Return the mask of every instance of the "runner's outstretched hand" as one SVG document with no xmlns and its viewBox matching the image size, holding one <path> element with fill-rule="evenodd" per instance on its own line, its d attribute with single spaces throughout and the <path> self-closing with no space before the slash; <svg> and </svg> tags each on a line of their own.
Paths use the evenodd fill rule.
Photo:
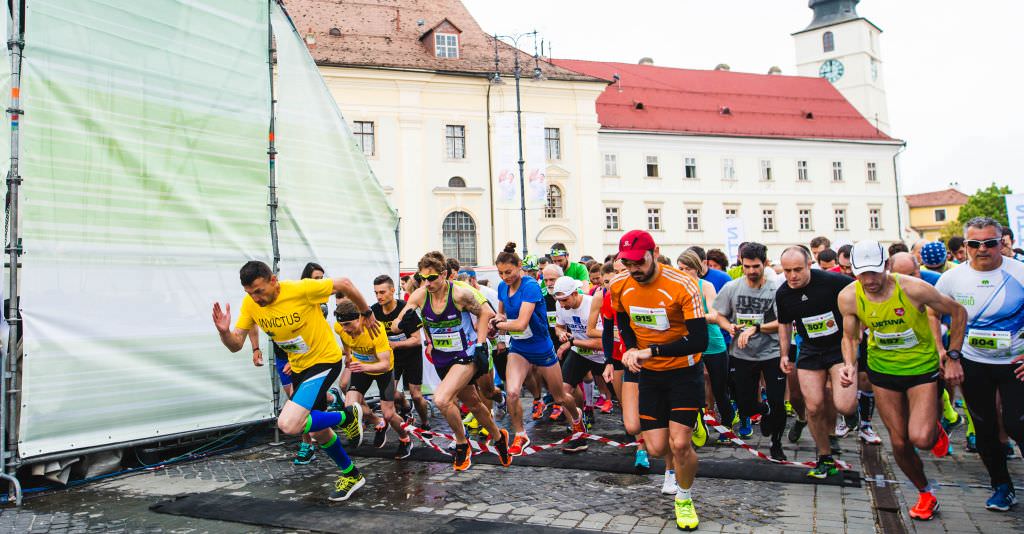
<svg viewBox="0 0 1024 534">
<path fill-rule="evenodd" d="M 230 303 L 225 304 L 225 311 L 222 311 L 219 302 L 214 302 L 212 317 L 215 326 L 220 333 L 229 333 L 231 325 Z"/>
</svg>

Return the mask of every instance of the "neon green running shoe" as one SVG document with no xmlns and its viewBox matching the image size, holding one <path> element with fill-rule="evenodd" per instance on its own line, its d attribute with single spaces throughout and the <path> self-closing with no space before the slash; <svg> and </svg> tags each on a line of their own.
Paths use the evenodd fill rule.
<svg viewBox="0 0 1024 534">
<path fill-rule="evenodd" d="M 699 448 L 704 446 L 708 437 L 708 431 L 705 423 L 703 419 L 703 410 L 697 410 L 697 420 L 692 432 L 691 439 L 694 446 Z"/>
<path fill-rule="evenodd" d="M 807 474 L 808 477 L 820 479 L 824 479 L 830 476 L 838 475 L 839 470 L 834 460 L 830 458 L 819 458 L 816 466 L 810 470 Z"/>
<path fill-rule="evenodd" d="M 347 476 L 343 475 L 338 478 L 335 483 L 335 487 L 329 496 L 329 500 L 334 501 L 346 501 L 353 493 L 364 485 L 367 480 L 360 474 L 356 476 Z"/>
<path fill-rule="evenodd" d="M 674 505 L 677 529 L 687 531 L 692 531 L 697 529 L 699 525 L 699 521 L 692 499 L 680 500 L 675 498 Z"/>
</svg>

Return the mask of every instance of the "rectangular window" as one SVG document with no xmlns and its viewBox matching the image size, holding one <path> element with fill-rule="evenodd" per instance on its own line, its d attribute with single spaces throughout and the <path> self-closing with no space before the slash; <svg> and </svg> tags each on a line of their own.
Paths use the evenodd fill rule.
<svg viewBox="0 0 1024 534">
<path fill-rule="evenodd" d="M 946 221 L 946 209 L 942 208 L 934 209 L 934 217 L 936 222 L 942 222 Z"/>
<path fill-rule="evenodd" d="M 734 160 L 730 158 L 724 158 L 722 161 L 723 176 L 723 180 L 735 180 L 735 171 Z"/>
<path fill-rule="evenodd" d="M 881 230 L 881 208 L 869 208 L 869 224 L 871 230 Z"/>
<path fill-rule="evenodd" d="M 809 181 L 808 169 L 807 160 L 798 160 L 797 163 L 797 180 L 803 182 Z"/>
<path fill-rule="evenodd" d="M 845 208 L 834 208 L 834 230 L 847 230 L 846 210 Z"/>
<path fill-rule="evenodd" d="M 725 218 L 733 218 L 738 216 L 738 209 L 736 208 L 725 208 L 724 211 Z"/>
<path fill-rule="evenodd" d="M 770 160 L 761 160 L 761 180 L 766 181 L 772 181 L 772 166 Z"/>
<path fill-rule="evenodd" d="M 374 123 L 371 121 L 355 121 L 353 127 L 353 133 L 364 155 L 371 156 L 375 155 Z"/>
<path fill-rule="evenodd" d="M 808 231 L 812 230 L 812 214 L 811 209 L 807 208 L 799 209 L 799 229 L 802 231 Z"/>
<path fill-rule="evenodd" d="M 687 231 L 701 231 L 700 220 L 700 208 L 686 208 L 686 215 Z"/>
<path fill-rule="evenodd" d="M 465 126 L 461 125 L 446 125 L 446 143 L 447 157 L 451 159 L 465 159 Z"/>
<path fill-rule="evenodd" d="M 648 225 L 648 229 L 652 231 L 656 231 L 661 230 L 661 208 L 648 208 L 647 211 Z"/>
<path fill-rule="evenodd" d="M 646 156 L 645 162 L 646 160 L 645 176 L 650 178 L 659 177 L 659 165 L 657 156 Z"/>
<path fill-rule="evenodd" d="M 763 231 L 775 231 L 775 209 L 762 209 L 762 224 Z"/>
<path fill-rule="evenodd" d="M 545 139 L 547 158 L 549 160 L 561 160 L 560 139 L 560 128 L 545 128 Z"/>
<path fill-rule="evenodd" d="M 684 160 L 684 171 L 686 179 L 697 179 L 697 171 L 696 158 L 686 157 Z"/>
<path fill-rule="evenodd" d="M 619 213 L 619 207 L 606 207 L 605 210 L 606 219 L 605 230 L 620 230 Z"/>
<path fill-rule="evenodd" d="M 867 182 L 878 182 L 877 175 L 877 168 L 875 162 L 867 162 Z"/>
<path fill-rule="evenodd" d="M 617 165 L 617 154 L 604 154 L 604 176 L 618 176 Z"/>
<path fill-rule="evenodd" d="M 435 36 L 435 53 L 436 57 L 445 58 L 458 58 L 458 35 L 437 33 Z"/>
<path fill-rule="evenodd" d="M 842 162 L 838 161 L 833 161 L 832 164 L 833 181 L 838 182 L 843 181 L 842 166 Z"/>
</svg>

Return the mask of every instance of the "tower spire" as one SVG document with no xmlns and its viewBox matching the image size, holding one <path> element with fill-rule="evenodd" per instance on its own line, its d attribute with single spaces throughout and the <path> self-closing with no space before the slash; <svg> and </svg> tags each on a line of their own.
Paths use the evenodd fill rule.
<svg viewBox="0 0 1024 534">
<path fill-rule="evenodd" d="M 814 12 L 814 17 L 810 24 L 802 31 L 806 31 L 843 22 L 860 18 L 856 11 L 856 6 L 860 0 L 809 0 L 809 6 Z"/>
</svg>

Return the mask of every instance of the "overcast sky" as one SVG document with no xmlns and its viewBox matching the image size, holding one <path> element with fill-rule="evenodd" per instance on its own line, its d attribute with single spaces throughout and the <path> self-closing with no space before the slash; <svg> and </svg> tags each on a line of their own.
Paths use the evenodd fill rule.
<svg viewBox="0 0 1024 534">
<path fill-rule="evenodd" d="M 1024 18 L 1024 0 L 969 2 L 910 0 L 862 0 L 857 11 L 882 29 L 881 48 L 892 134 L 908 142 L 907 150 L 899 157 L 903 183 L 908 193 L 942 189 L 954 181 L 968 194 L 991 183 L 1008 184 L 1018 193 L 1024 192 L 1024 119 L 1022 57 L 1024 50 L 1019 28 Z M 519 0 L 510 3 L 491 0 L 462 0 L 486 32 L 504 34 L 537 30 L 553 44 L 553 57 L 634 63 L 643 56 L 651 56 L 658 66 L 708 69 L 725 62 L 735 71 L 766 73 L 773 64 L 781 67 L 784 74 L 796 74 L 792 32 L 802 30 L 813 17 L 806 0 L 635 0 L 630 2 L 599 0 Z M 532 52 L 532 42 L 520 46 Z"/>
</svg>

